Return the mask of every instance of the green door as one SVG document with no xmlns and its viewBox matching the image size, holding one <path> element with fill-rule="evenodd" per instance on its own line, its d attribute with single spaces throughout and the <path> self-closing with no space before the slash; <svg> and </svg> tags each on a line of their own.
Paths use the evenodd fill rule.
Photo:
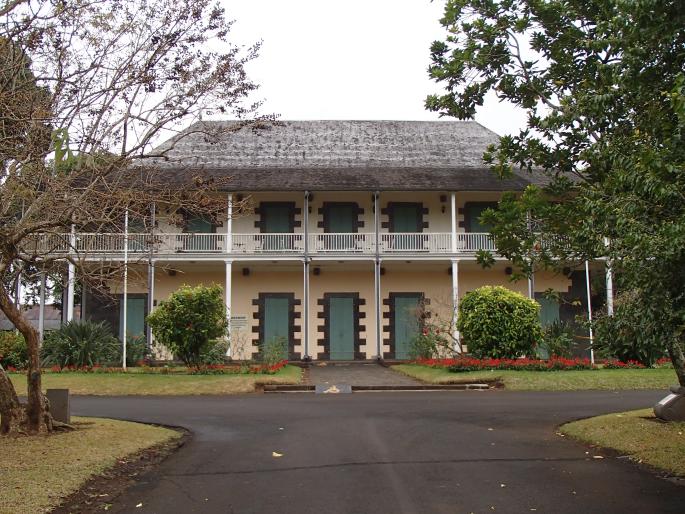
<svg viewBox="0 0 685 514">
<path fill-rule="evenodd" d="M 329 348 L 331 360 L 354 360 L 354 298 L 350 297 L 334 297 L 329 298 Z"/>
<path fill-rule="evenodd" d="M 540 297 L 536 299 L 540 306 L 540 321 L 543 328 L 559 321 L 560 318 L 559 305 L 555 300 L 543 297 Z"/>
<path fill-rule="evenodd" d="M 283 358 L 288 359 L 289 333 L 289 299 L 280 297 L 266 297 L 264 301 L 264 339 L 263 343 L 269 344 L 280 342 L 283 346 Z"/>
<path fill-rule="evenodd" d="M 198 235 L 196 236 L 193 234 L 210 234 L 214 232 L 214 227 L 211 221 L 201 216 L 189 216 L 186 221 L 186 232 L 193 235 L 187 236 L 185 240 L 184 249 L 187 251 L 199 252 L 216 250 L 215 239 L 212 237 Z"/>
<path fill-rule="evenodd" d="M 413 295 L 411 296 L 398 296 L 394 297 L 393 307 L 394 311 L 394 332 L 395 354 L 395 359 L 409 359 L 412 341 L 419 333 L 419 321 L 418 317 L 421 295 Z"/>
<path fill-rule="evenodd" d="M 498 205 L 496 202 L 470 202 L 465 204 L 465 222 L 466 232 L 483 233 L 489 233 L 491 229 L 490 225 L 480 223 L 480 217 L 485 210 L 489 208 L 496 209 Z"/>
<path fill-rule="evenodd" d="M 351 234 L 357 232 L 357 216 L 356 207 L 352 205 L 340 204 L 338 205 L 334 204 L 328 206 L 325 214 L 326 218 L 325 222 L 326 232 L 334 234 Z M 337 250 L 354 250 L 354 236 L 346 235 L 339 236 L 331 236 L 326 239 L 326 249 Z"/>
<path fill-rule="evenodd" d="M 127 305 L 126 334 L 127 338 L 134 337 L 145 337 L 145 319 L 147 298 L 143 297 L 127 297 Z M 123 331 L 123 308 L 122 310 L 120 320 L 120 335 Z"/>
<path fill-rule="evenodd" d="M 269 234 L 287 234 L 291 232 L 291 217 L 293 212 L 291 206 L 287 204 L 271 204 L 265 203 L 260 206 L 260 210 L 263 223 L 263 232 Z M 265 250 L 280 250 L 291 249 L 290 239 L 286 236 L 280 237 L 275 237 L 271 236 L 265 240 L 263 245 Z"/>
<path fill-rule="evenodd" d="M 421 222 L 422 218 L 421 207 L 416 204 L 395 204 L 392 209 L 392 221 L 391 225 L 393 233 L 404 234 L 413 234 L 422 232 L 423 228 Z M 422 236 L 412 235 L 401 235 L 393 237 L 393 247 L 397 249 L 411 250 L 414 249 L 418 250 L 422 248 L 421 241 Z"/>
</svg>

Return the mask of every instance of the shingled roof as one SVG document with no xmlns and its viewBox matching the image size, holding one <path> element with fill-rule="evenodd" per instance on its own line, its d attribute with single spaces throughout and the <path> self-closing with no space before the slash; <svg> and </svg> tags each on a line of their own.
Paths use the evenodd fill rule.
<svg viewBox="0 0 685 514">
<path fill-rule="evenodd" d="M 477 123 L 469 121 L 284 121 L 261 128 L 247 126 L 236 130 L 236 122 L 201 122 L 192 126 L 151 152 L 165 156 L 153 162 L 170 181 L 198 175 L 224 177 L 230 177 L 230 189 L 236 191 L 327 190 L 437 190 L 484 191 L 521 190 L 531 183 L 540 183 L 544 177 L 521 172 L 505 180 L 498 179 L 482 162 L 482 156 L 488 145 L 498 141 L 498 135 Z"/>
</svg>

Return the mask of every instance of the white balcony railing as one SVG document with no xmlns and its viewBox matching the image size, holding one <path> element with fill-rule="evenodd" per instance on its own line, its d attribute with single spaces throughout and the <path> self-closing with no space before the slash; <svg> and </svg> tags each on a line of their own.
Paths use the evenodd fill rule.
<svg viewBox="0 0 685 514">
<path fill-rule="evenodd" d="M 351 254 L 375 254 L 375 234 L 371 233 L 321 233 L 319 234 L 309 234 L 309 251 L 314 254 L 342 253 Z"/>
<path fill-rule="evenodd" d="M 260 255 L 305 254 L 304 233 L 287 233 L 269 234 L 255 233 L 245 234 L 197 233 L 145 234 L 130 233 L 128 237 L 128 251 L 132 256 L 153 253 L 158 256 L 186 254 L 191 255 L 212 255 L 229 253 L 227 244 L 230 240 L 230 253 L 240 255 Z M 496 251 L 493 239 L 486 233 L 458 233 L 453 246 L 451 233 L 380 233 L 378 237 L 380 254 L 413 254 L 426 255 L 474 253 L 480 250 Z M 23 246 L 27 253 L 77 254 L 81 256 L 123 255 L 127 236 L 120 233 L 78 233 L 73 236 L 73 249 L 71 234 L 47 234 L 33 238 Z M 309 254 L 371 255 L 376 252 L 376 235 L 372 233 L 309 233 L 308 248 Z"/>
</svg>

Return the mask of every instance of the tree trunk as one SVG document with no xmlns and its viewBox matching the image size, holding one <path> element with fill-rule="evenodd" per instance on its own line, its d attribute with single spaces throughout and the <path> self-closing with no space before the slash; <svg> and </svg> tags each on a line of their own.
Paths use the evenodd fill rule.
<svg viewBox="0 0 685 514">
<path fill-rule="evenodd" d="M 26 410 L 26 431 L 30 433 L 52 432 L 52 421 L 47 400 L 41 391 L 41 374 L 39 348 L 39 336 L 37 331 L 25 317 L 20 310 L 11 300 L 4 287 L 0 286 L 0 308 L 24 337 L 27 345 L 28 357 L 27 383 L 28 399 Z M 16 399 L 16 391 L 5 374 L 7 381 L 4 386 L 10 388 Z"/>
<path fill-rule="evenodd" d="M 0 434 L 4 434 L 20 432 L 26 430 L 26 412 L 24 407 L 20 404 L 14 388 L 10 380 L 0 364 Z"/>
<path fill-rule="evenodd" d="M 685 343 L 685 332 L 680 336 L 680 340 L 674 338 L 669 345 L 668 349 L 669 355 L 678 378 L 679 384 L 685 388 L 685 356 L 683 350 L 683 346 Z"/>
</svg>

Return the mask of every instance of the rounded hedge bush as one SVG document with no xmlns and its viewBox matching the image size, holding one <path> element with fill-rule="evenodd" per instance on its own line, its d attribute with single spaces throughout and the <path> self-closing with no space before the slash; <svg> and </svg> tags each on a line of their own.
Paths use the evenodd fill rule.
<svg viewBox="0 0 685 514">
<path fill-rule="evenodd" d="M 539 307 L 538 303 L 520 294 L 500 286 L 485 286 L 466 293 L 460 302 L 459 307 L 457 326 L 470 354 L 478 358 L 505 358 L 512 359 L 524 356 L 532 356 L 537 343 L 542 340 L 542 331 L 539 319 Z"/>
</svg>

